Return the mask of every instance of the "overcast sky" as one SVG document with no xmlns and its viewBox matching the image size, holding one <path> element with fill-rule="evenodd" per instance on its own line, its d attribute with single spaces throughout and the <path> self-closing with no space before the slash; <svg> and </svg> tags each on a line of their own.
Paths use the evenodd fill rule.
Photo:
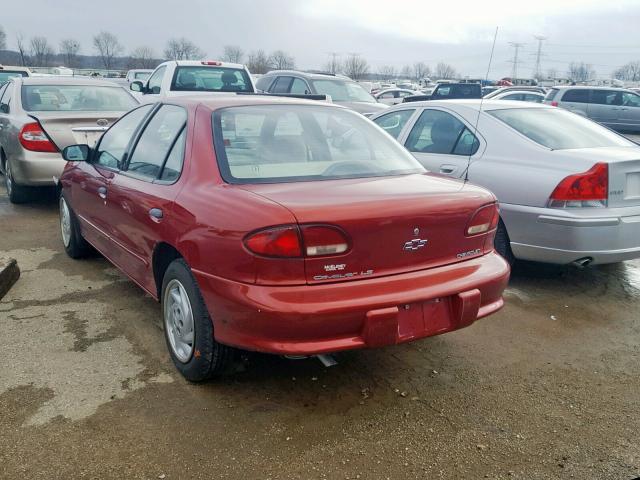
<svg viewBox="0 0 640 480">
<path fill-rule="evenodd" d="M 640 0 L 537 0 L 528 2 L 515 0 L 410 0 L 381 2 L 369 0 L 160 0 L 146 1 L 124 0 L 91 1 L 83 0 L 30 0 L 26 2 L 2 0 L 0 23 L 5 29 L 9 48 L 15 48 L 15 36 L 20 31 L 24 36 L 45 35 L 56 46 L 62 38 L 72 37 L 81 41 L 84 53 L 94 53 L 91 38 L 100 29 L 115 33 L 127 50 L 143 45 L 151 46 L 160 57 L 168 38 L 184 36 L 192 40 L 213 59 L 221 55 L 223 44 L 239 45 L 246 51 L 262 48 L 268 51 L 283 49 L 293 55 L 299 68 L 320 68 L 326 62 L 329 52 L 347 53 L 358 52 L 368 60 L 373 71 L 383 64 L 398 67 L 421 60 L 434 67 L 440 60 L 452 64 L 459 72 L 472 77 L 485 77 L 495 28 L 499 27 L 495 53 L 489 78 L 497 78 L 511 74 L 513 51 L 508 42 L 525 42 L 520 54 L 519 77 L 531 76 L 535 64 L 536 35 L 546 36 L 542 65 L 544 73 L 553 68 L 563 74 L 571 61 L 582 61 L 593 64 L 600 77 L 609 77 L 612 70 L 630 60 L 640 60 Z"/>
</svg>

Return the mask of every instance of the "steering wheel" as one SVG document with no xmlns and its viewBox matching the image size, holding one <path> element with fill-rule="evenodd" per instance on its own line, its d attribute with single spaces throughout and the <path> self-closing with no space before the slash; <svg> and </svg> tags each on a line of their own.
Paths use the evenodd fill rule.
<svg viewBox="0 0 640 480">
<path fill-rule="evenodd" d="M 342 162 L 338 162 L 331 165 L 322 173 L 322 176 L 331 176 L 350 175 L 359 174 L 378 173 L 378 171 L 368 163 L 359 161 L 346 161 Z"/>
</svg>

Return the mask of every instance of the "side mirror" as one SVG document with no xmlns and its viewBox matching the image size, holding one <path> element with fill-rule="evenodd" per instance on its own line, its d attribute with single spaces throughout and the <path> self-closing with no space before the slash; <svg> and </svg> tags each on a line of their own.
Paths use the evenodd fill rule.
<svg viewBox="0 0 640 480">
<path fill-rule="evenodd" d="M 84 144 L 78 145 L 71 145 L 64 148 L 62 152 L 62 156 L 64 160 L 76 162 L 87 161 L 89 157 L 91 149 L 88 145 Z"/>
<path fill-rule="evenodd" d="M 0 113 L 7 114 L 9 113 L 9 105 L 7 104 L 0 104 Z"/>
<path fill-rule="evenodd" d="M 130 83 L 130 90 L 136 92 L 144 92 L 144 86 L 142 82 L 137 80 Z"/>
</svg>

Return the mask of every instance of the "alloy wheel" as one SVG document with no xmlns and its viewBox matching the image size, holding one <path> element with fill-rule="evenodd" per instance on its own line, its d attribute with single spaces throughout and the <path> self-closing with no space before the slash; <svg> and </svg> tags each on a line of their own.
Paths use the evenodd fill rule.
<svg viewBox="0 0 640 480">
<path fill-rule="evenodd" d="M 71 239 L 71 217 L 69 209 L 64 197 L 61 196 L 59 204 L 60 210 L 60 221 L 61 233 L 64 246 L 67 247 L 69 246 Z"/>
<path fill-rule="evenodd" d="M 194 333 L 194 325 L 193 312 L 189 298 L 183 285 L 177 279 L 173 279 L 168 284 L 165 290 L 163 302 L 164 306 L 163 312 L 165 329 L 172 351 L 177 359 L 182 363 L 188 363 L 192 356 L 195 336 Z"/>
</svg>

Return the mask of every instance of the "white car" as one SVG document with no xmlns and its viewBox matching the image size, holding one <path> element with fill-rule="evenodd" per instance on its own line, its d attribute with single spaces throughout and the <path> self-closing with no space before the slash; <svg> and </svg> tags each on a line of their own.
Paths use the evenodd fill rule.
<svg viewBox="0 0 640 480">
<path fill-rule="evenodd" d="M 130 83 L 137 80 L 144 82 L 150 77 L 154 70 L 152 69 L 132 69 L 127 71 L 126 78 L 127 82 Z"/>
<path fill-rule="evenodd" d="M 508 260 L 520 259 L 559 264 L 575 263 L 580 265 L 614 263 L 640 257 L 640 146 L 588 119 L 565 110 L 546 105 L 514 101 L 469 99 L 465 100 L 439 100 L 401 104 L 372 116 L 372 120 L 403 144 L 427 169 L 435 173 L 470 181 L 493 191 L 500 203 L 501 218 L 494 246 Z"/>
<path fill-rule="evenodd" d="M 537 92 L 531 91 L 505 91 L 490 98 L 493 100 L 505 100 L 524 101 L 528 102 L 541 103 L 544 101 L 545 95 Z"/>
<path fill-rule="evenodd" d="M 139 100 L 143 103 L 152 103 L 172 97 L 191 95 L 195 93 L 226 94 L 243 92 L 252 93 L 256 91 L 249 71 L 244 65 L 215 61 L 168 61 L 159 65 L 145 82 L 134 80 L 130 85 L 130 90 L 140 93 Z"/>
<path fill-rule="evenodd" d="M 408 89 L 396 88 L 390 88 L 379 91 L 374 94 L 374 98 L 380 103 L 388 105 L 395 105 L 403 102 L 403 98 L 407 96 L 418 95 L 422 94 L 422 92 L 412 90 Z"/>
</svg>

